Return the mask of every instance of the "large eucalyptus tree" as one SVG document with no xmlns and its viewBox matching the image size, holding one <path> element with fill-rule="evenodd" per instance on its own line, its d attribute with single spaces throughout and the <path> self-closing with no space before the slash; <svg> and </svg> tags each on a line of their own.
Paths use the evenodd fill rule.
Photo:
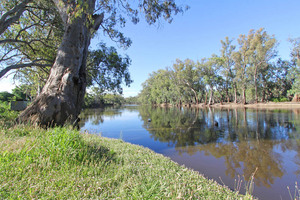
<svg viewBox="0 0 300 200">
<path fill-rule="evenodd" d="M 161 16 L 170 23 L 172 20 L 172 15 L 183 12 L 183 8 L 177 6 L 174 0 L 166 0 L 162 1 L 156 0 L 141 0 L 135 2 L 124 0 L 67 0 L 52 0 L 60 15 L 64 28 L 64 34 L 48 79 L 41 93 L 29 107 L 19 115 L 18 121 L 35 123 L 43 126 L 62 125 L 67 121 L 72 122 L 76 121 L 81 110 L 87 82 L 86 79 L 86 64 L 89 44 L 91 39 L 100 26 L 114 40 L 126 45 L 130 45 L 130 40 L 124 37 L 123 34 L 116 29 L 117 26 L 124 26 L 126 21 L 124 15 L 130 18 L 133 23 L 139 22 L 139 13 L 143 13 L 148 23 L 153 25 Z"/>
<path fill-rule="evenodd" d="M 264 79 L 265 73 L 270 65 L 270 61 L 276 57 L 277 53 L 276 48 L 276 44 L 277 42 L 274 36 L 272 36 L 268 35 L 266 31 L 262 28 L 260 28 L 255 32 L 253 37 L 250 42 L 250 52 L 251 50 L 250 59 L 250 66 L 249 75 L 252 76 L 252 79 L 255 91 L 255 103 L 259 102 L 258 101 L 258 92 L 259 82 L 261 82 L 263 93 L 264 93 L 266 86 Z M 262 100 L 264 100 L 264 96 L 263 94 Z"/>
<path fill-rule="evenodd" d="M 227 101 L 229 104 L 230 100 L 230 96 L 229 92 L 230 88 L 233 88 L 234 90 L 234 101 L 236 104 L 237 100 L 237 86 L 235 82 L 233 82 L 234 76 L 235 78 L 234 61 L 233 56 L 235 48 L 236 48 L 232 43 L 233 40 L 230 40 L 227 36 L 224 41 L 222 39 L 221 42 L 222 46 L 221 51 L 220 49 L 221 54 L 218 58 L 218 64 L 220 65 L 220 69 L 225 81 L 225 89 Z"/>
<path fill-rule="evenodd" d="M 242 103 L 246 105 L 246 92 L 247 86 L 249 79 L 248 74 L 248 70 L 250 61 L 250 57 L 252 52 L 250 46 L 250 41 L 253 39 L 254 35 L 254 30 L 250 30 L 248 35 L 246 35 L 242 34 L 238 39 L 239 48 L 237 52 L 235 52 L 233 56 L 234 56 L 235 66 L 236 76 L 234 80 L 235 83 L 239 86 L 242 91 Z"/>
</svg>

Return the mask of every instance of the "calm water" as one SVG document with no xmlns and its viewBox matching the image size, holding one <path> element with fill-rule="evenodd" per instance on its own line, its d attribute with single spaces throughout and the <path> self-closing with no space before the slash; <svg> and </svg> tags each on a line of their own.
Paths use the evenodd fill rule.
<svg viewBox="0 0 300 200">
<path fill-rule="evenodd" d="M 242 181 L 242 193 L 245 184 L 254 172 L 254 195 L 260 199 L 291 199 L 287 187 L 291 188 L 290 192 L 294 195 L 295 182 L 300 183 L 300 110 L 281 110 L 225 109 L 210 108 L 205 109 L 171 108 L 157 108 L 137 106 L 124 106 L 126 107 L 86 110 L 81 115 L 81 129 L 106 137 L 121 139 L 128 142 L 141 145 L 169 157 L 173 160 L 188 167 L 198 171 L 206 177 L 211 178 L 233 189 L 237 188 L 236 182 Z"/>
</svg>

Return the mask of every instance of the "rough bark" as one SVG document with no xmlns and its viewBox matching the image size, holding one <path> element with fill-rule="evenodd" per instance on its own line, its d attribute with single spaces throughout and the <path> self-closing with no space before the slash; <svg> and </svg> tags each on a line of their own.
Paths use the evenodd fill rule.
<svg viewBox="0 0 300 200">
<path fill-rule="evenodd" d="M 63 5 L 54 0 L 65 24 L 65 32 L 60 46 L 57 53 L 56 59 L 53 65 L 48 79 L 41 93 L 27 109 L 21 113 L 17 120 L 20 122 L 28 122 L 48 127 L 48 126 L 63 125 L 67 122 L 71 122 L 72 123 L 76 121 L 81 110 L 85 93 L 86 85 L 86 62 L 91 36 L 91 27 L 87 26 L 88 22 L 88 13 L 84 13 L 79 17 L 75 18 L 70 15 L 66 18 L 64 13 L 65 9 L 68 5 Z M 89 2 L 91 12 L 93 11 L 94 5 L 94 0 L 90 0 Z M 103 15 L 99 15 L 97 19 L 102 18 L 98 23 L 102 22 Z"/>
</svg>

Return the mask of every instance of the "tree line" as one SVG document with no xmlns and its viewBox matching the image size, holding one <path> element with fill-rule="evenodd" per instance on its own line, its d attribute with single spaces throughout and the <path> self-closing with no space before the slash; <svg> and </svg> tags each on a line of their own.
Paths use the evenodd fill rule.
<svg viewBox="0 0 300 200">
<path fill-rule="evenodd" d="M 290 39 L 292 46 L 290 60 L 284 60 L 278 57 L 277 47 L 278 43 L 276 39 L 273 35 L 269 35 L 263 28 L 256 30 L 250 30 L 247 35 L 243 34 L 236 40 L 229 39 L 228 37 L 221 41 L 220 55 L 213 54 L 210 58 L 203 58 L 199 61 L 194 61 L 190 59 L 183 60 L 177 59 L 173 66 L 165 69 L 161 69 L 150 74 L 148 79 L 142 85 L 142 90 L 139 95 L 139 102 L 149 104 L 201 104 L 210 105 L 217 103 L 231 102 L 244 104 L 271 101 L 288 101 L 296 94 L 300 94 L 300 38 Z"/>
</svg>

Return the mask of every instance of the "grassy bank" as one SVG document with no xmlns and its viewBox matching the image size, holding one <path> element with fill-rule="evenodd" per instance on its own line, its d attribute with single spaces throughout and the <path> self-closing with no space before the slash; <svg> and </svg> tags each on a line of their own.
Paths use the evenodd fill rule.
<svg viewBox="0 0 300 200">
<path fill-rule="evenodd" d="M 87 134 L 81 134 L 77 131 L 66 128 L 57 128 L 46 130 L 24 126 L 10 128 L 0 128 L 0 199 L 79 199 L 111 199 L 115 198 L 124 199 L 239 199 L 251 199 L 251 197 L 240 196 L 236 193 L 204 177 L 173 162 L 169 159 L 142 147 L 126 143 L 120 140 L 109 139 Z"/>
</svg>

